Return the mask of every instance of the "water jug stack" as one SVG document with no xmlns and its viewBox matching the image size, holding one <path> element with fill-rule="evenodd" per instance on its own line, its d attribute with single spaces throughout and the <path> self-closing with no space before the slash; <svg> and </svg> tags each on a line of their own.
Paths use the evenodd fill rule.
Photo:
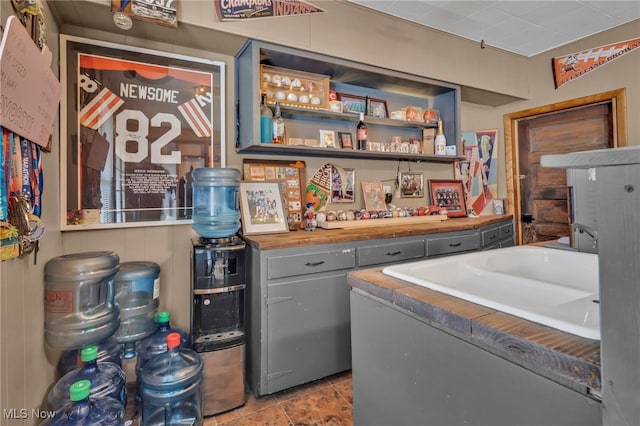
<svg viewBox="0 0 640 426">
<path fill-rule="evenodd" d="M 198 168 L 193 171 L 193 220 L 192 229 L 204 238 L 219 238 L 231 236 L 240 229 L 240 216 L 238 198 L 238 194 L 240 178 L 240 171 L 232 168 Z"/>
<path fill-rule="evenodd" d="M 176 425 L 180 424 L 197 425 L 202 425 L 201 392 L 201 386 L 203 378 L 203 362 L 199 354 L 193 350 L 181 347 L 181 335 L 177 333 L 171 333 L 166 337 L 167 351 L 149 360 L 141 370 L 140 383 L 141 389 L 142 419 L 142 425 Z"/>
<path fill-rule="evenodd" d="M 53 417 L 44 421 L 40 426 L 84 426 L 88 425 L 95 426 L 120 426 L 124 425 L 124 406 L 117 400 L 111 397 L 105 396 L 96 398 L 91 395 L 92 388 L 90 380 L 79 380 L 70 386 L 68 393 L 69 402 L 64 405 L 56 411 Z"/>
<path fill-rule="evenodd" d="M 46 263 L 45 268 L 45 339 L 50 346 L 59 349 L 77 349 L 104 341 L 112 335 L 119 328 L 119 309 L 114 300 L 114 278 L 119 268 L 119 258 L 116 253 L 104 251 L 71 254 L 53 258 Z"/>
<path fill-rule="evenodd" d="M 114 363 L 106 362 L 97 363 L 97 347 L 94 345 L 82 349 L 81 354 L 83 365 L 64 375 L 55 385 L 48 394 L 48 406 L 50 410 L 57 410 L 70 401 L 70 396 L 69 391 L 72 385 L 81 380 L 88 380 L 91 385 L 91 397 L 98 399 L 107 396 L 112 397 L 117 400 L 124 406 L 126 405 L 125 378 L 123 370 Z"/>
<path fill-rule="evenodd" d="M 170 325 L 171 314 L 167 311 L 157 312 L 156 320 L 157 324 L 157 330 L 149 337 L 136 343 L 137 360 L 135 368 L 137 380 L 136 407 L 139 409 L 140 402 L 140 393 L 141 371 L 148 361 L 161 354 L 166 353 L 167 349 L 167 336 L 172 333 L 176 333 L 180 336 L 182 348 L 189 348 L 191 344 L 189 334 L 181 329 Z"/>
</svg>

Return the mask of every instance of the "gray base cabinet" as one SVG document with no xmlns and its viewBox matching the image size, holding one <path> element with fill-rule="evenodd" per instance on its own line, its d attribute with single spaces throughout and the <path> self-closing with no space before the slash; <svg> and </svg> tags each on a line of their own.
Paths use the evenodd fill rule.
<svg viewBox="0 0 640 426">
<path fill-rule="evenodd" d="M 489 425 L 496 426 L 549 425 L 580 426 L 599 425 L 601 420 L 601 404 L 579 393 L 430 325 L 408 312 L 354 289 L 351 293 L 351 314 L 353 365 L 352 369 L 354 424 L 371 426 L 434 425 Z"/>
<path fill-rule="evenodd" d="M 283 249 L 261 250 L 248 245 L 249 264 L 247 294 L 247 354 L 248 384 L 256 395 L 266 395 L 343 371 L 352 367 L 349 296 L 350 288 L 345 279 L 349 271 L 404 262 L 486 248 L 482 241 L 483 232 L 494 228 L 499 231 L 503 225 L 512 230 L 514 225 L 510 219 L 483 228 L 454 232 L 319 245 Z M 513 232 L 490 242 L 497 248 L 501 243 L 513 245 Z"/>
</svg>

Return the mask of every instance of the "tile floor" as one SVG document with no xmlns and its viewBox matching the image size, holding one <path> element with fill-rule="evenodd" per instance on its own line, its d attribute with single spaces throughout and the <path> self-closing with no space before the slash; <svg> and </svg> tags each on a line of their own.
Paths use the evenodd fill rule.
<svg viewBox="0 0 640 426">
<path fill-rule="evenodd" d="M 246 404 L 239 408 L 213 416 L 205 418 L 204 426 L 269 426 L 312 425 L 316 426 L 325 425 L 353 425 L 352 408 L 352 377 L 349 371 L 270 395 L 264 396 L 257 399 L 252 394 L 248 394 Z"/>
</svg>

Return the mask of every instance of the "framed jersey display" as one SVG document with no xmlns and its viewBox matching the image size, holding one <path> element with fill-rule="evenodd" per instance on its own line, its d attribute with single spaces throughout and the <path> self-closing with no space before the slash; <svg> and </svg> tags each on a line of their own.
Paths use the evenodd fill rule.
<svg viewBox="0 0 640 426">
<path fill-rule="evenodd" d="M 62 35 L 60 60 L 63 95 L 61 105 L 61 230 L 71 230 L 192 223 L 192 170 L 199 167 L 224 167 L 225 115 L 225 63 L 221 62 Z"/>
</svg>

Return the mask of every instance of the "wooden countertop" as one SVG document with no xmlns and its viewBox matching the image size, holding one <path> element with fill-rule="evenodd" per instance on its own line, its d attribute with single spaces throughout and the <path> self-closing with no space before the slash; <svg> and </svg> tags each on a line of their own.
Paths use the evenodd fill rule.
<svg viewBox="0 0 640 426">
<path fill-rule="evenodd" d="M 587 339 L 567 333 L 435 291 L 383 274 L 381 268 L 373 268 L 347 273 L 347 284 L 366 293 L 395 305 L 424 319 L 435 327 L 446 331 L 526 368 L 593 398 L 601 400 L 600 341 Z"/>
<path fill-rule="evenodd" d="M 452 218 L 438 223 L 420 223 L 412 225 L 395 225 L 391 226 L 385 225 L 385 219 L 376 219 L 370 220 L 373 226 L 365 228 L 345 229 L 335 229 L 329 230 L 318 228 L 313 231 L 291 231 L 287 233 L 254 235 L 243 236 L 244 240 L 252 247 L 262 250 L 289 248 L 323 244 L 400 237 L 436 233 L 461 231 L 478 228 L 502 221 L 512 219 L 513 215 L 487 215 L 474 218 Z"/>
</svg>

